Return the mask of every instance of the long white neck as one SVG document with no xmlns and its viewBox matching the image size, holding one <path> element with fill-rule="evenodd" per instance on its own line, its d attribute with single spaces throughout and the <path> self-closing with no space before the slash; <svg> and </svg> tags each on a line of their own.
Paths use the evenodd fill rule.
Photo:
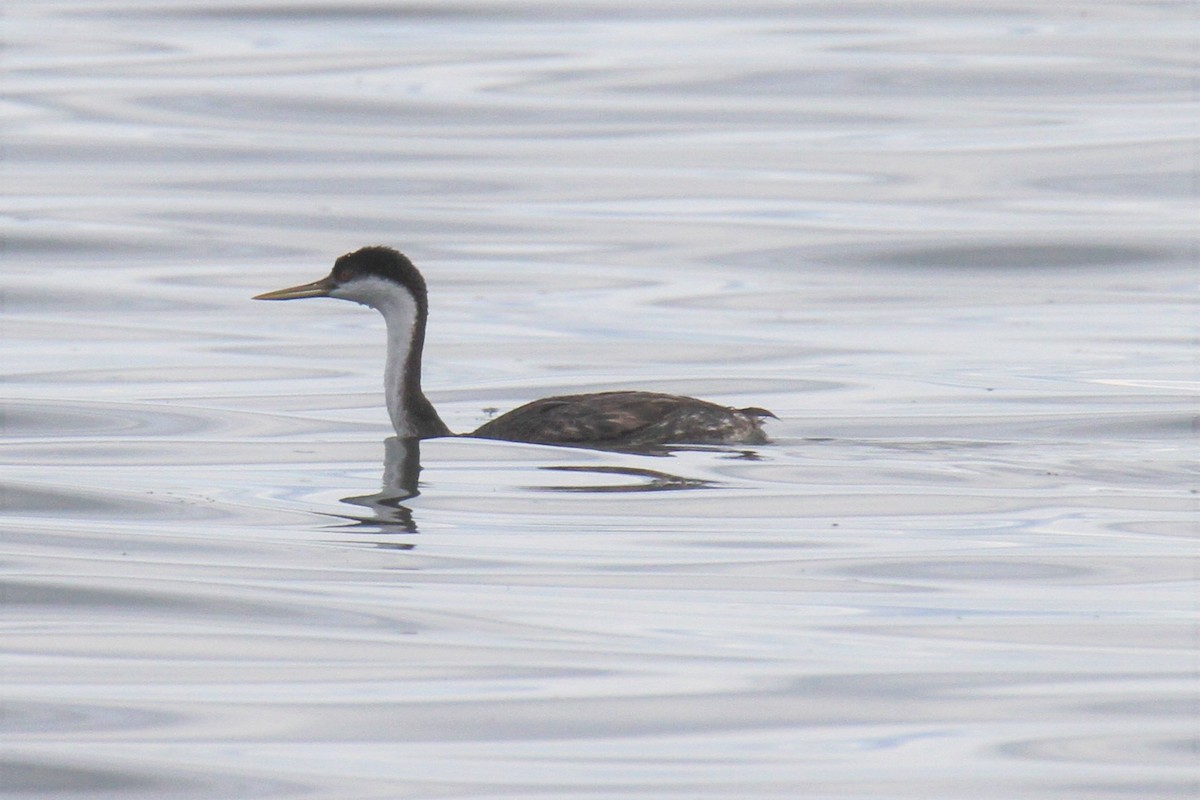
<svg viewBox="0 0 1200 800">
<path fill-rule="evenodd" d="M 412 354 L 417 318 L 415 305 L 409 297 L 410 308 L 401 308 L 390 311 L 380 308 L 384 316 L 387 330 L 387 347 L 384 380 L 385 397 L 389 415 L 398 436 L 406 437 L 419 435 L 415 422 L 408 413 L 410 399 L 406 395 L 410 388 L 406 383 L 408 367 Z"/>
<path fill-rule="evenodd" d="M 351 300 L 376 309 L 384 316 L 387 330 L 387 349 L 384 382 L 386 404 L 397 436 L 423 438 L 446 435 L 450 433 L 422 392 L 420 384 L 420 364 L 424 333 L 424 320 L 416 299 L 408 290 L 396 283 L 377 277 L 359 278 L 337 288 L 329 296 Z"/>
</svg>

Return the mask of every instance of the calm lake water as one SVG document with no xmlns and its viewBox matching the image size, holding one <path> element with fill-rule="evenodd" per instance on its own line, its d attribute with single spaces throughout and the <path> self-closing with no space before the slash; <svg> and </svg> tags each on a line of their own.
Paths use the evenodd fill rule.
<svg viewBox="0 0 1200 800">
<path fill-rule="evenodd" d="M 1200 565 L 1196 3 L 519 3 L 12 1 L 4 10 L 4 487 L 0 795 L 17 798 L 1056 798 L 1200 797 Z M 562 391 L 646 387 L 774 410 L 769 446 L 639 455 L 458 439 L 422 442 L 419 454 L 392 439 L 382 401 L 382 319 L 347 302 L 251 303 L 250 295 L 324 276 L 336 255 L 375 242 L 403 248 L 424 270 L 432 290 L 425 388 L 453 429 L 471 430 L 495 410 Z"/>
</svg>

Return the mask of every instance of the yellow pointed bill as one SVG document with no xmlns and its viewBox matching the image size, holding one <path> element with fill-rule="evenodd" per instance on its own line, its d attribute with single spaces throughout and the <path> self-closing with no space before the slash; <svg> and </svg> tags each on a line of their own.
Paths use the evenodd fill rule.
<svg viewBox="0 0 1200 800">
<path fill-rule="evenodd" d="M 287 300 L 328 296 L 334 285 L 330 278 L 326 277 L 310 283 L 264 293 L 251 298 L 257 300 Z"/>
</svg>

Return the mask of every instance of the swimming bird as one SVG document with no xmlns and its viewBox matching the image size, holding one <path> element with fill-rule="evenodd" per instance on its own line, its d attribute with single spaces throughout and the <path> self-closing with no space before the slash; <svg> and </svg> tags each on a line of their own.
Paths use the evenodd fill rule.
<svg viewBox="0 0 1200 800">
<path fill-rule="evenodd" d="M 759 444 L 767 441 L 761 424 L 774 414 L 761 408 L 730 408 L 690 397 L 630 390 L 555 396 L 533 401 L 489 421 L 467 436 L 482 438 L 534 443 L 633 448 L 667 444 Z M 314 282 L 257 295 L 256 300 L 285 300 L 320 297 L 348 300 L 376 309 L 384 316 L 387 332 L 385 388 L 388 412 L 398 437 L 432 438 L 454 435 L 421 389 L 421 372 L 429 299 L 424 277 L 406 256 L 387 246 L 368 246 L 339 257 L 329 275 Z"/>
</svg>

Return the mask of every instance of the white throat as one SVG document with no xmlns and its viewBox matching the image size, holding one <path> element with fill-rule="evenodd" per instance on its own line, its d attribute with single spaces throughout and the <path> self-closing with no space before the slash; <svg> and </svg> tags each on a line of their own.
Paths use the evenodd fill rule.
<svg viewBox="0 0 1200 800">
<path fill-rule="evenodd" d="M 418 315 L 418 307 L 415 299 L 407 289 L 391 281 L 376 277 L 367 277 L 354 280 L 333 290 L 329 297 L 351 300 L 378 310 L 384 317 L 387 330 L 387 350 L 384 383 L 386 404 L 395 430 L 400 437 L 418 435 L 414 423 L 407 415 L 406 375 L 412 355 L 412 350 Z"/>
</svg>

